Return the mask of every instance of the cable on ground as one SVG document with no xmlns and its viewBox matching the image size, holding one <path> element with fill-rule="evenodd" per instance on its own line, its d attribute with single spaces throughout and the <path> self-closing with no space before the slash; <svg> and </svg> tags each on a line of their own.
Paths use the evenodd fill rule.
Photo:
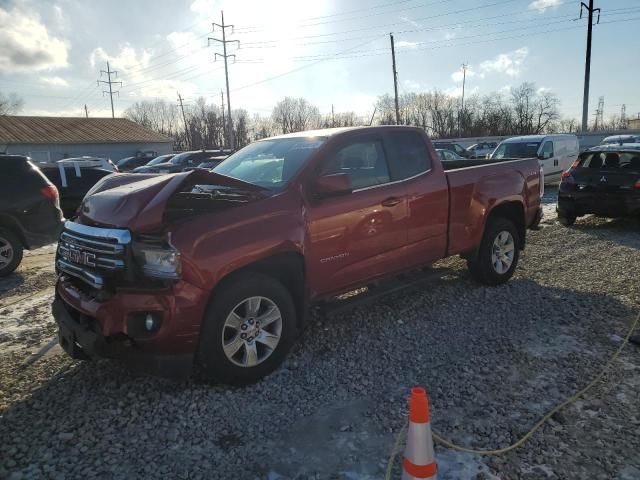
<svg viewBox="0 0 640 480">
<path fill-rule="evenodd" d="M 461 452 L 488 456 L 504 454 L 521 446 L 545 423 L 555 414 L 576 401 L 600 381 L 608 369 L 617 359 L 640 322 L 640 311 L 632 324 L 627 334 L 618 348 L 596 376 L 587 385 L 572 396 L 556 406 L 546 414 L 527 432 L 518 440 L 514 443 L 506 447 L 502 448 L 489 450 L 475 449 L 458 445 L 435 432 L 431 433 L 435 441 L 446 447 Z M 407 430 L 407 425 L 404 425 L 398 434 L 391 454 L 388 463 L 385 480 L 389 480 L 395 459 L 400 450 L 403 441 Z"/>
</svg>

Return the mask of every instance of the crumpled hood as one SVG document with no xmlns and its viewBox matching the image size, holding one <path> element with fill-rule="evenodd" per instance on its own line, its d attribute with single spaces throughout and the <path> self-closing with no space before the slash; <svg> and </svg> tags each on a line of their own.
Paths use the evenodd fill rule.
<svg viewBox="0 0 640 480">
<path fill-rule="evenodd" d="M 161 226 L 166 205 L 172 195 L 184 185 L 199 183 L 241 188 L 252 191 L 262 191 L 261 187 L 222 175 L 202 170 L 196 170 L 187 172 L 166 175 L 148 174 L 118 174 L 105 177 L 101 180 L 87 193 L 80 207 L 80 220 L 85 224 L 125 228 L 138 232 L 153 230 Z"/>
</svg>

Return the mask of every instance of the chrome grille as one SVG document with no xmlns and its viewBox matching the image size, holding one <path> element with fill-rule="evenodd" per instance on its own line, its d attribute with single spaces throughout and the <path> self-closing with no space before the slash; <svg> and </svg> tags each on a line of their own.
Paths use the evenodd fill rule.
<svg viewBox="0 0 640 480">
<path fill-rule="evenodd" d="M 60 237 L 58 245 L 56 265 L 59 270 L 67 274 L 78 278 L 98 289 L 105 288 L 105 277 L 125 270 L 126 262 L 127 247 L 131 242 L 131 236 L 129 230 L 94 227 L 67 221 Z"/>
</svg>

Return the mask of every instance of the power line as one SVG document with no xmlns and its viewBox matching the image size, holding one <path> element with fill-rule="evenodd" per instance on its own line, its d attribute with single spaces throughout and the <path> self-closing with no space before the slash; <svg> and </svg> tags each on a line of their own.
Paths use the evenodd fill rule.
<svg viewBox="0 0 640 480">
<path fill-rule="evenodd" d="M 110 99 L 111 106 L 112 118 L 115 118 L 114 112 L 113 97 L 114 93 L 119 95 L 118 91 L 113 92 L 112 85 L 115 84 L 119 84 L 122 88 L 122 81 L 112 81 L 111 75 L 114 75 L 117 79 L 117 71 L 110 70 L 110 66 L 107 60 L 107 70 L 101 70 L 99 75 L 106 74 L 108 79 L 109 80 L 97 80 L 97 85 L 103 84 L 107 84 L 109 87 L 109 91 L 108 91 Z M 106 91 L 103 91 L 103 95 L 107 93 Z"/>
</svg>

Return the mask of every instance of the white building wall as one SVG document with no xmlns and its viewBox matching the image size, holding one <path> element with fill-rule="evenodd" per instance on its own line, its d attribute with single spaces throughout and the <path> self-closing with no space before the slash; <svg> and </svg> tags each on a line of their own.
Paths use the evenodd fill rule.
<svg viewBox="0 0 640 480">
<path fill-rule="evenodd" d="M 116 144 L 10 144 L 5 146 L 5 150 L 7 154 L 20 154 L 29 156 L 38 161 L 56 161 L 64 158 L 68 158 L 84 156 L 94 156 L 98 157 L 109 158 L 114 161 L 118 161 L 122 158 L 135 155 L 137 151 L 150 150 L 155 151 L 159 155 L 168 154 L 173 152 L 173 143 L 118 143 Z"/>
</svg>

